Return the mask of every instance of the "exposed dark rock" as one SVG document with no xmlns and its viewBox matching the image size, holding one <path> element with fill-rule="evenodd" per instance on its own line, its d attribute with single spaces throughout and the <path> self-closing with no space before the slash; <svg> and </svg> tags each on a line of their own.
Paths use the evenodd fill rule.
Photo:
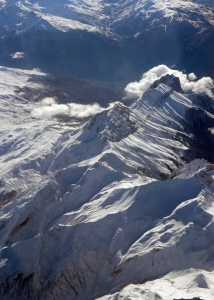
<svg viewBox="0 0 214 300">
<path fill-rule="evenodd" d="M 179 78 L 174 76 L 174 75 L 167 74 L 163 76 L 159 79 L 155 81 L 154 82 L 150 87 L 151 88 L 155 88 L 160 84 L 162 83 L 167 85 L 173 88 L 176 92 L 184 94 L 182 93 L 184 93 L 181 87 Z"/>
<path fill-rule="evenodd" d="M 0 207 L 1 207 L 5 205 L 6 205 L 11 202 L 15 199 L 17 195 L 17 191 L 13 190 L 10 192 L 4 192 L 0 194 Z"/>
</svg>

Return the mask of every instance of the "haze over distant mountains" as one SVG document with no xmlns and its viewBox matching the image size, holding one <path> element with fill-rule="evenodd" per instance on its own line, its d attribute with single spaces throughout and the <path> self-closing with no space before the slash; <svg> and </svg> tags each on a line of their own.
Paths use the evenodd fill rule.
<svg viewBox="0 0 214 300">
<path fill-rule="evenodd" d="M 214 57 L 213 10 L 196 3 L 201 1 L 193 1 L 174 0 L 170 1 L 126 0 L 109 1 L 105 0 L 77 1 L 61 1 L 57 0 L 39 1 L 9 0 L 0 2 L 0 18 L 1 36 L 0 45 L 1 49 L 0 58 L 0 65 L 27 69 L 38 68 L 45 72 L 56 73 L 64 76 L 96 79 L 108 81 L 123 80 L 127 82 L 137 79 L 142 73 L 159 64 L 164 64 L 181 70 L 186 69 L 187 72 L 195 72 L 197 76 L 213 76 Z"/>
<path fill-rule="evenodd" d="M 213 8 L 205 5 L 201 1 L 89 0 L 19 0 L 0 0 L 0 202 L 0 300 L 136 300 L 214 300 L 214 84 L 213 80 L 214 60 L 214 37 Z"/>
</svg>

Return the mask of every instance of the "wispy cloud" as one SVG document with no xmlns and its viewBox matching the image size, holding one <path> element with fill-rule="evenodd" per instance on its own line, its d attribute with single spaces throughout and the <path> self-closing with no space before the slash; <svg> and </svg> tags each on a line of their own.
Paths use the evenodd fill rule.
<svg viewBox="0 0 214 300">
<path fill-rule="evenodd" d="M 210 128 L 207 129 L 211 132 L 212 136 L 214 133 L 214 127 Z"/>
<path fill-rule="evenodd" d="M 198 80 L 194 73 L 186 74 L 181 71 L 175 70 L 169 68 L 165 65 L 160 65 L 151 69 L 147 72 L 143 74 L 142 79 L 138 82 L 132 82 L 127 85 L 125 89 L 126 97 L 125 95 L 124 99 L 132 99 L 136 98 L 141 97 L 144 92 L 149 88 L 154 81 L 167 74 L 172 74 L 180 79 L 181 86 L 184 92 L 190 92 L 197 93 L 201 92 L 205 93 L 211 97 L 213 97 L 212 89 L 214 88 L 213 82 L 210 77 L 204 77 Z"/>
<path fill-rule="evenodd" d="M 17 52 L 13 54 L 11 54 L 11 56 L 13 59 L 17 59 L 24 58 L 25 57 L 25 53 L 23 52 Z"/>
<path fill-rule="evenodd" d="M 97 103 L 85 105 L 81 104 L 74 103 L 62 104 L 57 104 L 56 100 L 53 98 L 44 98 L 38 105 L 38 106 L 33 109 L 31 113 L 32 116 L 38 118 L 49 118 L 62 114 L 71 116 L 79 118 L 89 117 L 94 115 L 106 109 L 104 108 L 103 108 L 98 104 Z M 108 108 L 112 107 L 111 103 Z"/>
</svg>

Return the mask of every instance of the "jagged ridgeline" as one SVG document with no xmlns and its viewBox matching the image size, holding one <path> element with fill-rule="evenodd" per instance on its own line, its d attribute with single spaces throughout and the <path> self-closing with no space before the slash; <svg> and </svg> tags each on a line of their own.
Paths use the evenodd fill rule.
<svg viewBox="0 0 214 300">
<path fill-rule="evenodd" d="M 70 118 L 69 123 L 56 117 L 44 118 L 32 117 L 32 111 L 39 107 L 40 102 L 26 101 L 24 92 L 31 90 L 35 94 L 45 92 L 45 75 L 37 70 L 29 71 L 1 68 L 0 73 L 1 78 L 0 117 L 1 126 L 0 223 L 1 258 L 0 263 L 0 295 L 2 300 L 49 299 L 53 300 L 126 299 L 200 299 L 211 300 L 214 286 L 213 199 L 214 188 L 213 143 L 214 113 L 213 99 L 204 94 L 187 94 L 183 92 L 178 78 L 172 75 L 167 75 L 154 82 L 146 92 L 129 107 L 117 101 L 107 109 L 100 108 L 89 120 L 81 119 L 77 124 Z M 59 104 L 51 101 L 52 109 Z M 44 81 L 38 83 L 39 75 Z"/>
<path fill-rule="evenodd" d="M 129 300 L 133 299 L 154 300 L 214 300 L 214 99 L 213 95 L 214 61 L 214 1 L 154 0 L 36 0 L 0 0 L 0 221 L 0 300 Z"/>
</svg>

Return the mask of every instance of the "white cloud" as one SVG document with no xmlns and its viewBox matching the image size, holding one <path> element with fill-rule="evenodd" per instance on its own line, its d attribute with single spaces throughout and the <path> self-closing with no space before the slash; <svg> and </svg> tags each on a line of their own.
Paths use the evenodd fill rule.
<svg viewBox="0 0 214 300">
<path fill-rule="evenodd" d="M 208 128 L 208 129 L 211 133 L 213 136 L 214 132 L 214 128 L 212 127 L 213 128 Z"/>
<path fill-rule="evenodd" d="M 64 104 L 57 104 L 55 99 L 53 98 L 45 98 L 39 103 L 38 107 L 34 108 L 31 113 L 32 117 L 43 118 L 48 118 L 53 117 L 57 115 L 63 114 L 79 118 L 82 118 L 92 116 L 104 110 L 99 104 L 95 103 L 90 105 L 86 105 L 74 103 Z M 111 103 L 108 108 L 112 107 Z"/>
<path fill-rule="evenodd" d="M 193 81 L 197 79 L 197 77 L 194 73 L 190 73 L 189 75 L 188 73 L 188 79 L 191 81 Z"/>
<path fill-rule="evenodd" d="M 214 96 L 211 89 L 214 88 L 213 82 L 210 77 L 204 77 L 196 81 L 197 77 L 194 73 L 186 74 L 181 71 L 175 70 L 169 68 L 165 65 L 160 65 L 151 69 L 147 72 L 143 74 L 142 79 L 138 82 L 132 82 L 127 85 L 125 89 L 126 97 L 125 95 L 124 99 L 132 99 L 136 98 L 141 97 L 144 92 L 149 88 L 154 81 L 167 74 L 172 74 L 180 79 L 181 86 L 184 92 L 192 92 L 196 93 L 201 92 L 205 93 L 211 97 Z"/>
<path fill-rule="evenodd" d="M 13 54 L 11 54 L 11 56 L 13 59 L 17 59 L 24 58 L 25 57 L 25 53 L 23 52 L 17 52 Z"/>
<path fill-rule="evenodd" d="M 56 102 L 55 98 L 47 97 L 43 99 L 40 103 L 41 106 L 51 106 L 55 104 L 56 104 Z"/>
</svg>

